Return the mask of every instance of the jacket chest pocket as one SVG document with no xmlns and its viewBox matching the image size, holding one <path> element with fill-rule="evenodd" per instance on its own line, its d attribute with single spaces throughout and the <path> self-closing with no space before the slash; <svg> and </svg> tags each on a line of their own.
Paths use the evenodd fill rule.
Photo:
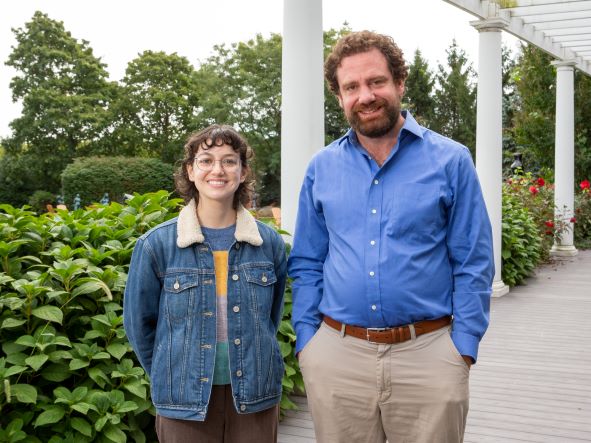
<svg viewBox="0 0 591 443">
<path fill-rule="evenodd" d="M 166 316 L 173 320 L 184 319 L 193 315 L 197 308 L 199 297 L 199 275 L 195 273 L 173 273 L 165 276 L 164 281 L 164 290 L 163 290 L 165 310 Z"/>
<path fill-rule="evenodd" d="M 251 308 L 263 314 L 270 314 L 273 301 L 273 291 L 277 278 L 275 273 L 273 264 L 269 263 L 267 264 L 254 264 L 246 266 L 244 270 L 250 300 Z"/>
</svg>

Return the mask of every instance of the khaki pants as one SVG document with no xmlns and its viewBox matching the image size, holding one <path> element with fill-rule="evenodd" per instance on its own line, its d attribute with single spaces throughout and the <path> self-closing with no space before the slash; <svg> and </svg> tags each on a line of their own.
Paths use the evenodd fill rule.
<svg viewBox="0 0 591 443">
<path fill-rule="evenodd" d="M 254 413 L 246 414 L 238 414 L 235 409 L 230 385 L 213 386 L 206 418 L 204 422 L 172 419 L 156 415 L 156 429 L 158 437 L 160 443 L 275 443 L 277 439 L 277 433 L 279 414 L 279 406 L 277 405 L 269 409 Z"/>
<path fill-rule="evenodd" d="M 380 443 L 387 439 L 389 443 L 462 443 L 469 401 L 469 369 L 452 342 L 448 327 L 418 337 L 414 340 L 392 345 L 375 344 L 349 336 L 341 337 L 340 333 L 323 323 L 315 335 L 299 354 L 299 361 L 304 378 L 308 401 L 314 423 L 317 441 L 321 443 Z"/>
</svg>

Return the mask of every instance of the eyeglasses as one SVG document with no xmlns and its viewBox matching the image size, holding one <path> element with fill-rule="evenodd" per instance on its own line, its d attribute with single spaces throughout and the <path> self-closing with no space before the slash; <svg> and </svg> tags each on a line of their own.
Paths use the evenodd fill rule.
<svg viewBox="0 0 591 443">
<path fill-rule="evenodd" d="M 205 172 L 209 172 L 213 169 L 216 162 L 219 162 L 224 171 L 229 172 L 235 172 L 240 166 L 240 161 L 238 158 L 234 158 L 230 157 L 217 160 L 211 157 L 205 156 L 200 157 L 195 157 L 194 161 L 198 169 Z"/>
</svg>

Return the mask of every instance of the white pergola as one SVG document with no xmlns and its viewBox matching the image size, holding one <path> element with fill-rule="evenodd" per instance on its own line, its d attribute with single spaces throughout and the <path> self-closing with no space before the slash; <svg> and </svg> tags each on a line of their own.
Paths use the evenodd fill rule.
<svg viewBox="0 0 591 443">
<path fill-rule="evenodd" d="M 556 100 L 555 178 L 555 204 L 558 216 L 563 217 L 569 225 L 574 203 L 574 68 L 591 76 L 591 0 L 443 0 L 475 16 L 476 20 L 469 23 L 479 32 L 479 54 L 477 108 L 476 165 L 493 229 L 496 273 L 493 286 L 494 296 L 505 295 L 509 290 L 501 278 L 502 158 L 502 114 L 501 31 L 505 31 L 544 50 L 557 59 L 552 63 L 557 69 Z M 284 229 L 294 232 L 298 195 L 306 166 L 313 153 L 324 145 L 323 112 L 323 76 L 322 2 L 317 0 L 284 0 L 282 116 L 282 224 Z M 555 255 L 575 255 L 577 251 L 573 243 L 572 228 L 552 248 Z"/>
</svg>

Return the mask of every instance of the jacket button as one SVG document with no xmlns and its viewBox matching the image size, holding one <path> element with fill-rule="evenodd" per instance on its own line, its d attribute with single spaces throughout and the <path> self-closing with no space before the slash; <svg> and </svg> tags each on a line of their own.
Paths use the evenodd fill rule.
<svg viewBox="0 0 591 443">
<path fill-rule="evenodd" d="M 238 243 L 236 243 L 235 247 L 237 250 L 240 249 L 240 244 Z"/>
<path fill-rule="evenodd" d="M 262 280 L 263 283 L 266 283 L 268 280 L 266 276 L 264 275 L 261 280 Z"/>
<path fill-rule="evenodd" d="M 233 312 L 238 313 L 240 310 L 239 306 L 234 306 L 233 308 Z"/>
<path fill-rule="evenodd" d="M 242 404 L 241 406 L 240 404 L 240 409 L 241 411 L 245 411 L 246 409 L 246 405 Z"/>
<path fill-rule="evenodd" d="M 234 340 L 234 344 L 236 345 L 240 345 L 241 341 L 238 337 L 237 339 Z"/>
<path fill-rule="evenodd" d="M 174 289 L 177 290 L 179 289 L 180 285 L 178 281 L 176 281 L 173 286 Z"/>
<path fill-rule="evenodd" d="M 241 370 L 237 370 L 236 372 L 236 376 L 239 377 L 243 376 L 242 375 L 242 371 Z"/>
<path fill-rule="evenodd" d="M 236 281 L 240 278 L 239 277 L 237 274 L 233 274 L 232 276 L 232 280 L 235 281 Z"/>
</svg>

